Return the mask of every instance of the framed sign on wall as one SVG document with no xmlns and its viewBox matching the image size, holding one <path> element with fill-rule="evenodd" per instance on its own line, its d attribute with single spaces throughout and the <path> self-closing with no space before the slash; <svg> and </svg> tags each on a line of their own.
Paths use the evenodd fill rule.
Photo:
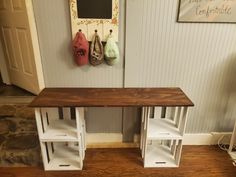
<svg viewBox="0 0 236 177">
<path fill-rule="evenodd" d="M 218 23 L 235 23 L 236 21 L 236 0 L 179 0 L 179 7 L 178 22 L 199 22 Z"/>
<path fill-rule="evenodd" d="M 91 41 L 93 35 L 96 29 L 99 36 L 103 39 L 101 40 L 106 41 L 107 37 L 110 33 L 111 29 L 112 30 L 112 34 L 116 41 L 118 41 L 118 37 L 119 17 L 119 0 L 70 0 L 71 23 L 72 29 L 72 37 L 74 37 L 76 33 L 80 30 L 84 33 L 88 40 Z"/>
</svg>

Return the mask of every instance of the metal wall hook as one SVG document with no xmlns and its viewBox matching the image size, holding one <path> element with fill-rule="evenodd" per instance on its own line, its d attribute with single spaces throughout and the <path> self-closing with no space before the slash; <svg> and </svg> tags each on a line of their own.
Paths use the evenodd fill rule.
<svg viewBox="0 0 236 177">
<path fill-rule="evenodd" d="M 97 33 L 97 29 L 96 28 L 95 33 Z"/>
<path fill-rule="evenodd" d="M 79 28 L 79 32 L 82 32 L 81 28 L 80 30 Z"/>
<path fill-rule="evenodd" d="M 110 33 L 111 35 L 113 31 L 111 30 L 113 29 L 110 29 Z"/>
</svg>

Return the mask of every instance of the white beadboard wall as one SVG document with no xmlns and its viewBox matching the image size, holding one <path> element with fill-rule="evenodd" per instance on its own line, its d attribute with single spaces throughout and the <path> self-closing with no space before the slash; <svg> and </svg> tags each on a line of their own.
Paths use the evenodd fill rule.
<svg viewBox="0 0 236 177">
<path fill-rule="evenodd" d="M 34 9 L 40 45 L 45 80 L 48 87 L 122 87 L 124 82 L 126 87 L 146 87 L 177 86 L 181 87 L 194 102 L 196 106 L 190 111 L 187 132 L 190 133 L 203 133 L 215 131 L 231 131 L 233 127 L 235 117 L 234 106 L 236 102 L 236 28 L 235 24 L 211 24 L 191 23 L 185 24 L 176 22 L 178 5 L 178 0 L 127 0 L 127 12 L 126 40 L 124 38 L 124 31 L 121 25 L 120 30 L 119 43 L 122 57 L 124 42 L 126 41 L 125 72 L 125 77 L 123 74 L 123 59 L 116 67 L 111 67 L 104 65 L 97 67 L 78 67 L 74 64 L 71 49 L 71 32 L 68 0 L 33 0 Z M 102 133 L 107 132 L 118 133 L 122 132 L 122 124 L 126 119 L 122 120 L 122 109 L 118 108 L 111 110 L 108 107 L 101 110 L 91 107 L 88 111 L 87 125 L 89 133 Z M 124 0 L 122 0 L 122 6 L 121 11 L 123 16 L 124 6 Z"/>
<path fill-rule="evenodd" d="M 236 31 L 236 24 L 222 24 L 216 23 L 212 24 L 206 23 L 176 23 L 178 8 L 178 0 L 127 0 L 126 31 L 126 46 L 125 69 L 125 87 L 181 87 L 184 91 L 195 103 L 195 107 L 190 110 L 187 128 L 187 133 L 203 133 L 217 131 L 232 131 L 233 125 L 236 118 L 232 112 L 234 105 L 236 105 L 236 95 L 233 100 L 230 96 L 235 95 L 236 91 Z"/>
</svg>

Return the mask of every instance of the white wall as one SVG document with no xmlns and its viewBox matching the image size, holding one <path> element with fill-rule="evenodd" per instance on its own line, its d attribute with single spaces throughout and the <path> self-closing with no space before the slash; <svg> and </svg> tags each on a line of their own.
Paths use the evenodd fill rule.
<svg viewBox="0 0 236 177">
<path fill-rule="evenodd" d="M 230 112 L 227 112 L 230 93 L 236 92 L 236 28 L 235 24 L 185 23 L 176 23 L 179 0 L 150 0 L 146 1 L 140 0 L 127 0 L 126 46 L 125 71 L 125 87 L 181 87 L 193 101 L 196 105 L 190 112 L 187 127 L 187 133 L 200 133 L 216 131 L 232 131 L 234 119 L 231 108 Z M 231 99 L 231 104 L 234 104 Z"/>
</svg>

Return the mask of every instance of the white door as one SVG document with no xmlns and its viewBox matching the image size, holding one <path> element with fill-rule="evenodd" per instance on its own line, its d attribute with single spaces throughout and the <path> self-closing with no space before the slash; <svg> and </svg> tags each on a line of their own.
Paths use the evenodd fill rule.
<svg viewBox="0 0 236 177">
<path fill-rule="evenodd" d="M 20 87 L 33 93 L 38 94 L 44 86 L 41 61 L 39 50 L 37 35 L 33 12 L 31 0 L 0 0 L 0 37 L 5 55 L 7 68 L 11 83 Z"/>
</svg>

